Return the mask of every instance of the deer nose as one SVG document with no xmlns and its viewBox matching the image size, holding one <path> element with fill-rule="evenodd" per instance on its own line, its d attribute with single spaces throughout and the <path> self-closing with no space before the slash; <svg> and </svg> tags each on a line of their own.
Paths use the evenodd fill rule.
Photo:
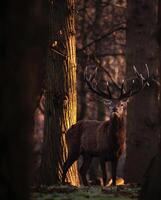
<svg viewBox="0 0 161 200">
<path fill-rule="evenodd" d="M 117 108 L 115 106 L 113 109 L 113 112 L 117 112 Z"/>
</svg>

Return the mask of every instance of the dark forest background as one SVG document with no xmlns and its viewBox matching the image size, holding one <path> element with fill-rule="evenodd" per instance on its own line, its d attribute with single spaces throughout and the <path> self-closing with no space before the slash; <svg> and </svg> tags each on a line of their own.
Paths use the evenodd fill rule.
<svg viewBox="0 0 161 200">
<path fill-rule="evenodd" d="M 65 138 L 65 134 L 69 127 L 79 120 L 86 119 L 109 120 L 109 109 L 97 96 L 90 92 L 85 83 L 83 74 L 86 67 L 91 71 L 98 67 L 99 80 L 102 84 L 109 79 L 116 83 L 121 85 L 123 79 L 127 79 L 134 74 L 131 66 L 135 65 L 140 73 L 145 73 L 145 63 L 149 68 L 150 72 L 155 77 L 151 84 L 129 102 L 126 115 L 126 151 L 120 161 L 118 176 L 123 177 L 126 183 L 145 183 L 143 187 L 142 198 L 154 197 L 154 193 L 159 196 L 160 187 L 156 187 L 160 182 L 161 171 L 160 164 L 160 119 L 160 107 L 161 103 L 160 96 L 161 42 L 161 0 L 150 1 L 116 0 L 69 0 L 31 1 L 23 2 L 16 0 L 9 1 L 2 6 L 0 26 L 2 31 L 0 35 L 1 55 L 0 63 L 1 109 L 0 146 L 1 151 L 0 162 L 0 199 L 29 199 L 30 186 L 49 185 L 60 183 L 62 172 L 62 167 L 67 155 L 67 150 Z M 79 186 L 80 182 L 76 162 L 66 177 L 69 183 Z M 100 176 L 98 160 L 94 159 L 89 172 L 89 178 L 93 179 Z M 110 178 L 110 171 L 108 167 L 108 173 Z M 146 171 L 148 179 L 144 176 Z"/>
</svg>

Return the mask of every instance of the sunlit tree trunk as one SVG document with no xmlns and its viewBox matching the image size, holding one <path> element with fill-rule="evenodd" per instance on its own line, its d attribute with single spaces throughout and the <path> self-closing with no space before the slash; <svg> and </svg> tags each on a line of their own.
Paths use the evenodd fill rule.
<svg viewBox="0 0 161 200">
<path fill-rule="evenodd" d="M 158 147 L 158 140 L 160 131 L 159 120 L 159 101 L 158 97 L 159 93 L 154 83 L 149 88 L 145 88 L 140 94 L 134 97 L 129 104 L 128 108 L 127 123 L 127 157 L 125 173 L 125 177 L 127 182 L 140 182 L 146 169 L 149 162 L 153 156 L 156 152 Z M 127 31 L 127 78 L 132 72 L 132 67 L 134 64 L 141 73 L 145 73 L 145 64 L 148 64 L 150 72 L 157 74 L 158 72 L 158 48 L 155 35 L 157 18 L 157 10 L 156 12 L 157 0 L 151 1 L 138 1 L 128 0 Z"/>
<path fill-rule="evenodd" d="M 65 134 L 67 130 L 70 126 L 76 122 L 76 114 L 77 112 L 76 107 L 77 103 L 76 84 L 76 56 L 75 23 L 75 0 L 54 0 L 50 2 L 50 34 L 51 34 L 49 46 L 48 69 L 48 78 L 46 96 L 45 120 L 44 141 L 44 145 L 42 158 L 41 171 L 41 183 L 49 185 L 57 183 L 61 180 L 62 171 L 62 167 L 67 155 L 67 149 L 65 139 Z M 67 176 L 67 181 L 74 185 L 79 185 L 79 180 L 77 174 L 77 168 L 76 163 L 71 167 Z"/>
</svg>

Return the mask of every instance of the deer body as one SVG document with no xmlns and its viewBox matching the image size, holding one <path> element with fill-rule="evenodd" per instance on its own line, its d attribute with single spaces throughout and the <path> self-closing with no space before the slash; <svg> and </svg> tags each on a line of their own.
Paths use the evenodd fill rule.
<svg viewBox="0 0 161 200">
<path fill-rule="evenodd" d="M 83 120 L 78 122 L 69 129 L 66 135 L 66 137 L 68 148 L 68 158 L 64 165 L 63 182 L 64 182 L 66 174 L 69 168 L 73 163 L 73 162 L 77 160 L 81 154 L 83 157 L 83 163 L 79 171 L 82 181 L 84 185 L 89 185 L 86 178 L 86 174 L 92 159 L 92 157 L 99 157 L 102 171 L 103 175 L 103 183 L 105 186 L 107 178 L 105 166 L 105 161 L 111 161 L 112 167 L 112 176 L 114 186 L 116 181 L 116 173 L 117 163 L 120 156 L 124 150 L 125 144 L 125 136 L 123 128 L 123 115 L 120 116 L 116 113 L 112 113 L 109 120 L 107 121 L 87 120 Z"/>
<path fill-rule="evenodd" d="M 137 70 L 134 65 L 134 71 L 136 75 L 135 79 L 131 79 L 130 87 L 125 87 L 125 83 L 123 80 L 121 87 L 120 87 L 114 82 L 115 88 L 112 92 L 108 81 L 106 83 L 106 90 L 103 90 L 97 82 L 95 78 L 97 71 L 97 67 L 93 74 L 94 75 L 87 76 L 87 67 L 85 73 L 85 79 L 88 86 L 90 90 L 105 100 L 108 104 L 110 115 L 109 120 L 101 122 L 96 120 L 83 120 L 78 122 L 70 128 L 67 132 L 66 137 L 68 149 L 68 157 L 63 167 L 63 171 L 62 182 L 66 181 L 65 180 L 66 174 L 71 165 L 78 159 L 81 154 L 83 157 L 83 163 L 79 170 L 82 181 L 84 185 L 88 185 L 86 174 L 92 159 L 95 156 L 99 157 L 102 171 L 103 175 L 103 183 L 105 186 L 107 177 L 106 173 L 105 164 L 106 161 L 110 161 L 112 169 L 112 182 L 114 186 L 116 183 L 116 175 L 117 163 L 119 158 L 123 152 L 125 148 L 124 118 L 124 112 L 127 106 L 128 99 L 132 96 L 138 93 L 147 85 L 148 85 L 151 78 L 149 74 L 149 70 L 146 65 L 147 75 L 146 79 L 142 74 L 140 74 Z M 117 89 L 120 95 L 117 97 L 111 93 Z"/>
<path fill-rule="evenodd" d="M 84 120 L 77 123 L 81 125 L 81 129 L 79 133 L 81 133 L 80 144 L 80 154 L 87 153 L 93 156 L 101 156 L 103 153 L 103 157 L 107 160 L 110 160 L 113 156 L 112 157 L 113 152 L 118 150 L 120 145 L 121 145 L 120 142 L 124 144 L 124 140 L 125 139 L 121 140 L 120 135 L 123 139 L 123 133 L 121 129 L 120 123 L 120 119 L 114 117 L 107 121 L 85 120 Z M 116 126 L 111 126 L 114 122 Z M 77 126 L 77 125 L 78 124 L 74 125 Z"/>
</svg>

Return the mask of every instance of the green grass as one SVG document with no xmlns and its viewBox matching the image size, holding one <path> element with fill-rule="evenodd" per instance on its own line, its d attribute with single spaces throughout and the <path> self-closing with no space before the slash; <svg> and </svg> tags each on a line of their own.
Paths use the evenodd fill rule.
<svg viewBox="0 0 161 200">
<path fill-rule="evenodd" d="M 86 199 L 93 200 L 136 200 L 138 195 L 139 188 L 135 187 L 128 186 L 124 185 L 126 186 L 116 187 L 103 187 L 103 188 L 99 186 L 85 187 L 79 187 L 79 188 L 71 186 L 56 186 L 39 188 L 38 190 L 33 192 L 32 195 L 32 200 L 88 200 Z"/>
</svg>

